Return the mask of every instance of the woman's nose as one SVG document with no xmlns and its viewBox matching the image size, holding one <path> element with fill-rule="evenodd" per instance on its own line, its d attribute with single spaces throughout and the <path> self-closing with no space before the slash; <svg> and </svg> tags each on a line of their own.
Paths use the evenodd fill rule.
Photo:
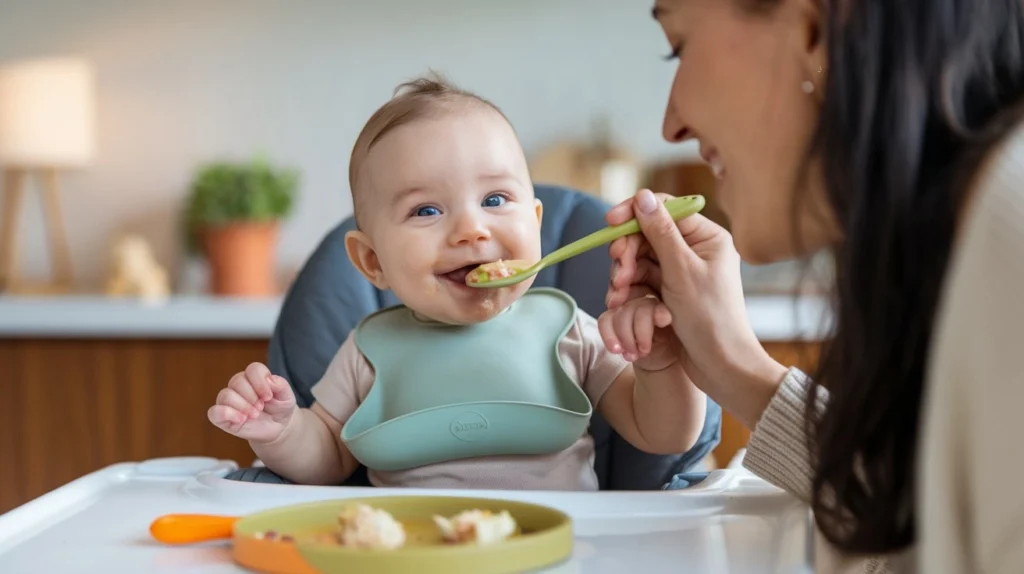
<svg viewBox="0 0 1024 574">
<path fill-rule="evenodd" d="M 680 143 L 688 137 L 688 130 L 676 114 L 670 101 L 666 109 L 663 124 L 663 138 L 670 143 Z"/>
<path fill-rule="evenodd" d="M 689 130 L 686 126 L 681 117 L 674 98 L 675 93 L 678 88 L 678 76 L 674 81 L 668 100 L 665 111 L 663 122 L 663 138 L 670 143 L 680 143 L 689 137 Z"/>
<path fill-rule="evenodd" d="M 455 225 L 450 235 L 450 242 L 454 245 L 461 245 L 490 239 L 491 235 L 490 231 L 480 214 L 465 212 L 457 218 Z"/>
</svg>

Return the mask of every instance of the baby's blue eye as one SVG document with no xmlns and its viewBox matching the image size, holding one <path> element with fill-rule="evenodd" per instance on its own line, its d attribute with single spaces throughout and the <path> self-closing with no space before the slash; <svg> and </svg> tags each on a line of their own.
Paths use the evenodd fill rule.
<svg viewBox="0 0 1024 574">
<path fill-rule="evenodd" d="M 508 200 L 500 194 L 493 194 L 484 199 L 483 205 L 485 207 L 498 207 L 504 204 Z"/>
<path fill-rule="evenodd" d="M 422 207 L 416 210 L 415 215 L 418 217 L 429 217 L 433 216 L 440 215 L 440 211 L 435 207 L 429 206 L 425 206 L 427 207 Z"/>
</svg>

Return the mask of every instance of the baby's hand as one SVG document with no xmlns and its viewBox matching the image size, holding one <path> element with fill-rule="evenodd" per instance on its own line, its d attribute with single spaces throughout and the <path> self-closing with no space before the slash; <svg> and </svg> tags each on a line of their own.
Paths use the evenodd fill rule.
<svg viewBox="0 0 1024 574">
<path fill-rule="evenodd" d="M 613 352 L 620 354 L 637 368 L 649 371 L 663 370 L 681 359 L 681 346 L 675 334 L 670 327 L 672 320 L 671 314 L 665 305 L 653 294 L 631 300 L 616 308 L 603 313 L 598 320 L 599 329 L 606 347 Z"/>
<path fill-rule="evenodd" d="M 271 442 L 279 438 L 296 410 L 296 400 L 293 392 L 287 381 L 281 377 L 272 374 L 264 364 L 252 363 L 244 371 L 233 376 L 228 383 L 227 387 L 221 390 L 217 397 L 216 404 L 209 409 L 208 417 L 211 422 L 223 430 L 240 438 L 257 442 Z"/>
</svg>

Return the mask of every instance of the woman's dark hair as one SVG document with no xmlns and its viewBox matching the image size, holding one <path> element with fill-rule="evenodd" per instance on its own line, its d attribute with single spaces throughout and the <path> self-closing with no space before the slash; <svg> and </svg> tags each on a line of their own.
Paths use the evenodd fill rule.
<svg viewBox="0 0 1024 574">
<path fill-rule="evenodd" d="M 915 541 L 915 468 L 923 389 L 934 327 L 960 213 L 987 153 L 995 148 L 1020 120 L 1024 88 L 1024 2 L 1020 0 L 829 0 L 823 16 L 822 37 L 827 44 L 828 60 L 820 121 L 812 150 L 813 157 L 821 160 L 828 201 L 837 218 L 844 240 L 835 249 L 834 336 L 824 345 L 808 404 L 814 404 L 823 386 L 829 393 L 828 407 L 818 416 L 809 408 L 807 422 L 814 461 L 812 504 L 819 528 L 830 542 L 851 553 L 887 553 L 901 550 Z M 760 0 L 761 8 L 778 1 Z"/>
</svg>

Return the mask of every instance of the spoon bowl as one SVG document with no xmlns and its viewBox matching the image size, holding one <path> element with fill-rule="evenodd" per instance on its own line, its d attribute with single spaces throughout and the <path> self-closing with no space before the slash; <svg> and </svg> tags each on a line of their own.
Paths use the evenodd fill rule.
<svg viewBox="0 0 1024 574">
<path fill-rule="evenodd" d="M 528 265 L 524 262 L 518 261 L 495 262 L 482 265 L 470 272 L 466 278 L 466 284 L 471 287 L 480 288 L 500 288 L 515 285 L 535 275 L 543 269 L 585 252 L 591 249 L 610 243 L 616 239 L 640 232 L 638 221 L 634 218 L 622 224 L 601 229 L 569 244 L 549 254 L 533 265 Z M 705 198 L 699 194 L 668 199 L 664 204 L 671 217 L 677 221 L 701 211 L 705 205 Z"/>
</svg>

